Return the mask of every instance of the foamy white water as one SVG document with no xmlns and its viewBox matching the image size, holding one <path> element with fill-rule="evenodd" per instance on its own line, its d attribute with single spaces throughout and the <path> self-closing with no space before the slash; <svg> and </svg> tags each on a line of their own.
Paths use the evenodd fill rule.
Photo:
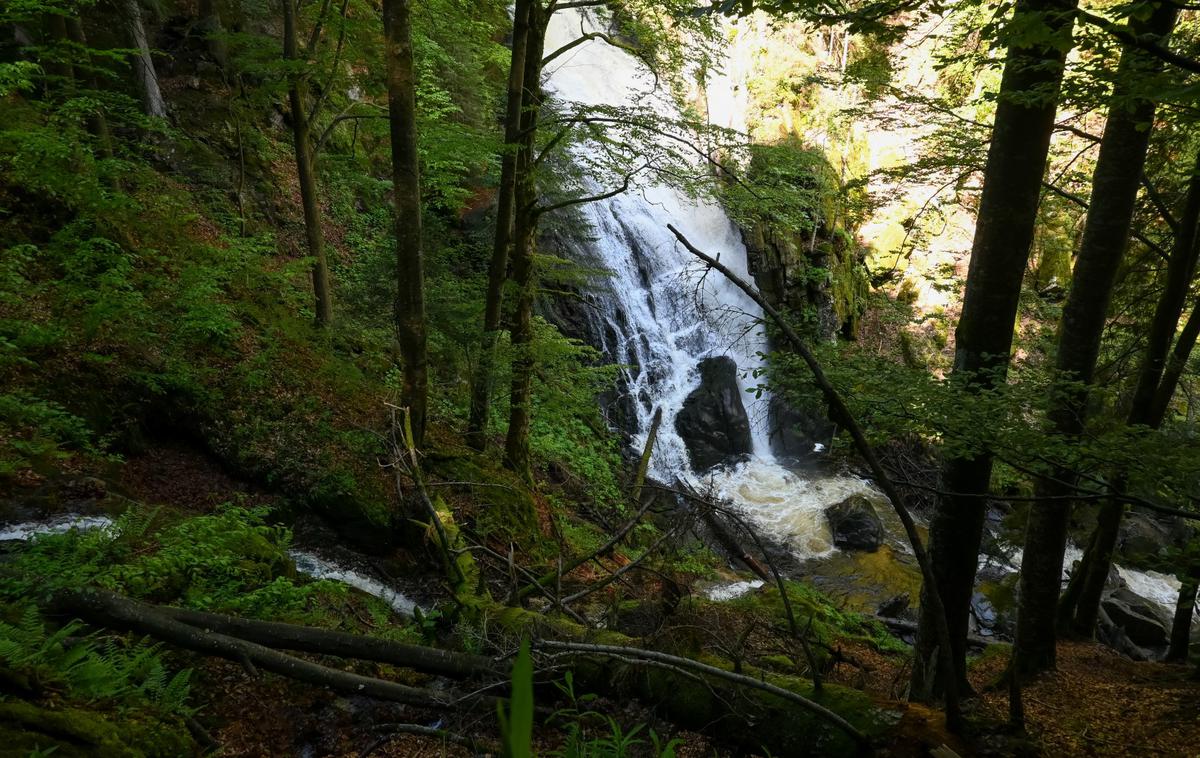
<svg viewBox="0 0 1200 758">
<path fill-rule="evenodd" d="M 111 518 L 103 516 L 87 516 L 80 514 L 67 514 L 44 520 L 19 523 L 0 527 L 0 541 L 18 540 L 26 541 L 38 535 L 63 533 L 73 530 L 85 531 L 109 526 L 113 523 Z"/>
<path fill-rule="evenodd" d="M 419 606 L 401 592 L 357 571 L 336 564 L 310 552 L 294 549 L 289 551 L 289 555 L 294 561 L 299 572 L 314 579 L 334 581 L 345 584 L 383 601 L 399 613 L 411 617 Z"/>
</svg>

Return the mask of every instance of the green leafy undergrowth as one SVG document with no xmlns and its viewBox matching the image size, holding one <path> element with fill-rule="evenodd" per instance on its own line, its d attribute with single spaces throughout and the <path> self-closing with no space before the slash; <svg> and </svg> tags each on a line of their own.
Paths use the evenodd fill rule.
<svg viewBox="0 0 1200 758">
<path fill-rule="evenodd" d="M 313 608 L 345 599 L 346 587 L 332 582 L 309 582 L 299 579 L 287 552 L 291 539 L 290 530 L 268 524 L 266 510 L 227 506 L 214 513 L 182 519 L 160 509 L 130 508 L 110 525 L 101 528 L 40 535 L 0 569 L 0 599 L 14 601 L 20 598 L 48 599 L 55 591 L 97 585 L 138 599 L 250 616 L 298 620 L 313 619 Z"/>
<path fill-rule="evenodd" d="M 57 755 L 175 756 L 194 752 L 182 720 L 195 712 L 189 701 L 191 671 L 170 666 L 159 646 L 109 635 L 83 634 L 83 624 L 74 621 L 54 629 L 42 620 L 35 605 L 18 603 L 4 606 L 0 615 L 0 679 L 5 684 L 0 699 L 0 755 L 52 754 Z"/>
</svg>

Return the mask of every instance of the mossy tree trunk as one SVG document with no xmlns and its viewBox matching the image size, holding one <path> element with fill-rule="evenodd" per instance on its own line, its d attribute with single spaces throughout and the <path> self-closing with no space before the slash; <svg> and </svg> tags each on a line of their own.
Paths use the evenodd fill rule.
<svg viewBox="0 0 1200 758">
<path fill-rule="evenodd" d="M 1013 25 L 1043 22 L 1049 35 L 1030 44 L 1028 33 L 1009 43 L 984 177 L 965 295 L 957 332 L 954 372 L 976 393 L 1005 381 L 1019 297 L 1029 254 L 1061 82 L 1073 22 L 1074 0 L 1017 0 Z M 937 620 L 927 592 L 923 593 L 911 692 L 918 698 L 929 698 L 943 687 L 947 676 L 956 676 L 961 687 L 968 688 L 965 666 L 969 610 L 981 538 L 993 457 L 985 451 L 972 455 L 958 455 L 945 461 L 942 471 L 942 489 L 949 493 L 939 499 L 930 527 L 932 567 L 950 631 L 954 671 L 943 671 L 937 660 Z"/>
<path fill-rule="evenodd" d="M 306 243 L 309 256 L 313 258 L 312 278 L 315 300 L 315 318 L 318 325 L 324 327 L 331 323 L 333 315 L 330 278 L 325 250 L 315 170 L 315 154 L 313 149 L 308 109 L 309 101 L 305 74 L 298 70 L 291 70 L 288 95 L 294 152 L 303 210 Z M 285 60 L 298 64 L 300 60 L 296 8 L 293 0 L 282 0 L 284 27 L 283 54 Z"/>
<path fill-rule="evenodd" d="M 419 448 L 423 445 L 426 422 L 428 386 L 427 331 L 425 314 L 420 185 L 416 122 L 416 79 L 411 34 L 411 3 L 407 0 L 384 0 L 383 6 L 390 132 L 392 156 L 397 291 L 394 306 L 394 319 L 403 367 L 402 403 L 408 408 L 414 445 Z"/>
<path fill-rule="evenodd" d="M 525 81 L 529 35 L 530 9 L 535 0 L 518 0 L 515 4 L 511 61 L 507 86 L 504 151 L 501 157 L 501 173 L 497 196 L 497 214 L 492 256 L 489 265 L 480 353 L 472 381 L 472 391 L 467 436 L 467 442 L 474 450 L 483 451 L 487 445 L 487 431 L 498 341 L 501 327 L 504 286 L 507 280 L 509 249 L 512 238 L 513 211 L 516 186 L 516 164 L 521 136 L 522 113 L 526 103 Z"/>
<path fill-rule="evenodd" d="M 529 26 L 524 79 L 525 100 L 520 126 L 521 139 L 515 163 L 514 226 L 512 253 L 512 271 L 518 294 L 510 334 L 513 356 L 509 420 L 505 442 L 505 459 L 507 464 L 526 479 L 530 478 L 529 441 L 534 363 L 533 309 L 537 287 L 535 264 L 536 231 L 538 215 L 533 153 L 542 95 L 540 81 L 545 37 L 548 15 L 538 2 L 533 2 L 529 10 Z"/>
<path fill-rule="evenodd" d="M 1126 249 L 1156 107 L 1154 99 L 1137 94 L 1146 92 L 1146 76 L 1162 70 L 1161 61 L 1128 45 L 1123 51 L 1092 182 L 1092 192 L 1070 290 L 1060 323 L 1056 364 L 1057 384 L 1048 414 L 1052 434 L 1067 439 L 1076 439 L 1083 433 L 1087 415 L 1089 390 L 1094 374 L 1116 274 Z M 1065 498 L 1071 494 L 1075 475 L 1067 466 L 1056 467 L 1052 476 L 1040 478 L 1036 484 L 1037 495 L 1048 499 L 1030 510 L 1025 536 L 1020 581 L 1018 621 L 1014 658 L 1018 673 L 1030 674 L 1054 668 L 1056 661 L 1056 613 L 1072 503 Z M 1173 5 L 1160 5 L 1147 21 L 1130 23 L 1131 33 L 1162 38 L 1169 33 L 1179 12 Z"/>
</svg>

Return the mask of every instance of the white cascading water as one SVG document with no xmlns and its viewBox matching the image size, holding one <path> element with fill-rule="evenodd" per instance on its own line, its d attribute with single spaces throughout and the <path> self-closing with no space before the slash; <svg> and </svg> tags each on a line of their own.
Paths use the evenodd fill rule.
<svg viewBox="0 0 1200 758">
<path fill-rule="evenodd" d="M 804 479 L 780 465 L 771 453 L 768 435 L 768 395 L 745 392 L 742 397 L 751 422 L 753 454 L 748 462 L 699 477 L 691 470 L 685 445 L 675 429 L 674 419 L 688 394 L 699 385 L 698 362 L 710 356 L 726 355 L 736 363 L 743 391 L 759 385 L 753 371 L 762 367 L 766 343 L 760 327 L 761 308 L 717 273 L 702 278 L 697 261 L 676 240 L 666 226 L 673 223 L 695 246 L 713 255 L 749 281 L 746 249 L 735 226 L 716 202 L 690 199 L 682 191 L 650 181 L 616 197 L 578 206 L 594 232 L 586 252 L 612 273 L 592 297 L 611 361 L 632 366 L 626 377 L 637 420 L 634 444 L 642 447 L 656 409 L 662 407 L 664 416 L 651 460 L 651 475 L 668 483 L 678 478 L 709 486 L 738 503 L 774 536 L 787 540 L 800 556 L 818 556 L 833 549 L 823 508 L 852 494 L 871 490 L 868 483 L 850 476 Z M 546 91 L 558 100 L 588 106 L 649 107 L 671 119 L 680 113 L 669 95 L 654 87 L 654 78 L 642 62 L 605 42 L 593 39 L 555 60 L 547 69 Z M 586 32 L 601 30 L 594 18 L 572 10 L 555 13 L 548 31 L 546 51 L 555 50 Z M 601 181 L 589 180 L 584 191 L 596 194 L 608 189 Z"/>
</svg>

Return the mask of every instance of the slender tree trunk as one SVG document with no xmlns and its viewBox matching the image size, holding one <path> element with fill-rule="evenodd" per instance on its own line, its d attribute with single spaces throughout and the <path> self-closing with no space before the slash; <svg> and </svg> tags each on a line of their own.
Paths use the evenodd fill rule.
<svg viewBox="0 0 1200 758">
<path fill-rule="evenodd" d="M 115 155 L 111 133 L 103 110 L 98 108 L 88 116 L 88 127 L 93 136 L 97 139 L 104 157 L 111 158 Z M 68 35 L 73 42 L 84 50 L 88 50 L 88 43 L 81 19 L 77 17 L 72 17 L 66 20 Z M 86 83 L 93 90 L 99 91 L 101 87 L 94 71 L 87 76 Z M 119 180 L 115 180 L 119 189 Z"/>
<path fill-rule="evenodd" d="M 505 145 L 501 160 L 500 182 L 497 191 L 497 218 L 492 257 L 489 265 L 480 354 L 473 379 L 470 412 L 466 438 L 469 446 L 482 452 L 487 446 L 487 431 L 496 355 L 502 317 L 503 291 L 507 276 L 509 248 L 511 239 L 517 152 L 521 134 L 522 110 L 525 90 L 526 52 L 528 47 L 530 6 L 537 0 L 519 0 L 515 3 L 512 49 L 507 91 L 505 122 Z"/>
<path fill-rule="evenodd" d="M 1174 615 L 1169 648 L 1165 659 L 1169 661 L 1186 662 L 1189 652 L 1191 631 L 1195 611 L 1198 587 L 1200 583 L 1200 566 L 1192 566 L 1190 571 L 1184 573 L 1181 577 L 1181 586 Z"/>
<path fill-rule="evenodd" d="M 1198 299 L 1184 327 L 1176 341 L 1175 347 L 1164 368 L 1162 381 L 1153 401 L 1151 411 L 1151 418 L 1165 419 L 1166 412 L 1200 334 L 1200 299 Z"/>
<path fill-rule="evenodd" d="M 414 444 L 422 447 L 426 422 L 428 386 L 427 369 L 427 333 L 425 316 L 419 160 L 417 145 L 415 92 L 416 83 L 411 34 L 410 0 L 383 0 L 383 15 L 386 44 L 386 59 L 395 213 L 397 291 L 394 306 L 394 318 L 403 366 L 402 402 L 409 410 Z"/>
<path fill-rule="evenodd" d="M 1019 296 L 1030 247 L 1061 81 L 1073 20 L 1074 0 L 1017 0 L 1013 22 L 1041 17 L 1058 44 L 1031 46 L 1014 43 L 1009 46 L 985 172 L 963 307 L 956 333 L 955 373 L 975 392 L 1005 381 Z M 923 594 L 912 685 L 913 696 L 926 699 L 942 688 L 944 676 L 957 676 L 963 691 L 970 691 L 965 674 L 966 643 L 970 600 L 973 590 L 986 503 L 979 495 L 988 491 L 992 465 L 991 455 L 984 452 L 975 456 L 947 459 L 942 470 L 942 489 L 952 493 L 940 499 L 930 526 L 932 564 L 949 627 L 955 671 L 943 671 L 937 663 L 937 624 L 927 592 Z"/>
<path fill-rule="evenodd" d="M 1056 369 L 1058 382 L 1048 416 L 1053 435 L 1074 441 L 1084 431 L 1089 393 L 1087 387 L 1092 382 L 1116 274 L 1126 248 L 1156 106 L 1152 99 L 1133 97 L 1145 89 L 1144 76 L 1162 70 L 1158 59 L 1129 46 L 1123 50 L 1092 182 L 1092 192 L 1068 300 L 1064 308 L 1059 333 Z M 1015 673 L 1022 676 L 1054 668 L 1056 661 L 1056 613 L 1072 503 L 1063 498 L 1072 492 L 1073 473 L 1064 465 L 1036 483 L 1037 494 L 1048 499 L 1029 510 L 1020 576 L 1018 628 L 1014 649 Z M 1163 3 L 1146 23 L 1131 23 L 1131 31 L 1140 36 L 1152 33 L 1158 39 L 1169 33 L 1177 15 L 1177 8 Z"/>
<path fill-rule="evenodd" d="M 534 2 L 529 9 L 529 39 L 526 54 L 525 89 L 527 101 L 521 123 L 521 143 L 516 159 L 514 206 L 515 223 L 512 253 L 513 276 L 518 291 L 514 317 L 510 332 L 513 357 L 509 421 L 505 443 L 506 464 L 526 478 L 530 479 L 529 437 L 533 370 L 533 337 L 532 318 L 537 286 L 535 267 L 535 252 L 537 219 L 535 178 L 533 174 L 533 152 L 541 98 L 540 75 L 547 19 L 539 3 Z"/>
<path fill-rule="evenodd" d="M 160 88 L 143 21 L 141 8 L 138 0 L 122 0 L 121 9 L 133 48 L 137 51 L 133 58 L 133 67 L 144 110 L 150 117 L 167 118 L 167 110 Z"/>
<path fill-rule="evenodd" d="M 312 277 L 315 300 L 315 314 L 317 325 L 324 327 L 331 323 L 333 317 L 330 278 L 324 244 L 310 127 L 307 113 L 308 99 L 307 87 L 303 73 L 292 71 L 288 94 L 295 158 L 302 202 L 306 240 L 309 255 L 314 259 Z M 282 0 L 284 23 L 284 59 L 291 61 L 299 61 L 299 47 L 295 0 Z"/>
<path fill-rule="evenodd" d="M 1155 401 L 1174 394 L 1175 384 L 1168 385 L 1163 381 L 1165 365 L 1187 295 L 1197 257 L 1197 225 L 1200 220 L 1200 153 L 1198 153 L 1167 269 L 1166 282 L 1151 322 L 1137 384 L 1126 422 L 1130 426 L 1160 427 L 1167 403 Z M 1124 512 L 1124 504 L 1116 499 L 1107 501 L 1101 506 L 1098 521 L 1079 569 L 1073 576 L 1059 612 L 1059 620 L 1068 621 L 1071 632 L 1089 638 L 1094 631 Z M 1126 477 L 1119 471 L 1112 486 L 1114 493 L 1122 494 Z M 1179 380 L 1176 373 L 1171 382 Z"/>
<path fill-rule="evenodd" d="M 206 47 L 211 57 L 223 71 L 227 67 L 228 57 L 228 48 L 221 36 L 223 32 L 223 28 L 216 0 L 199 0 L 198 9 L 198 21 L 195 28 L 204 38 Z"/>
</svg>

